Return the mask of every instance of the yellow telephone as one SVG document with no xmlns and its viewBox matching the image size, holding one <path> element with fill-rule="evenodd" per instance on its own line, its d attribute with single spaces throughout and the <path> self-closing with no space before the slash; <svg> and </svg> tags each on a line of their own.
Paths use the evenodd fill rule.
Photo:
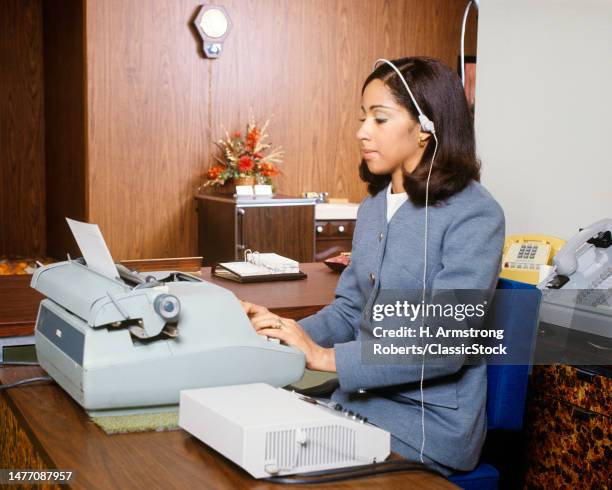
<svg viewBox="0 0 612 490">
<path fill-rule="evenodd" d="M 540 266 L 545 265 L 551 265 L 553 258 L 565 243 L 565 240 L 556 237 L 534 234 L 525 234 L 523 235 L 511 235 L 506 238 L 504 248 L 502 263 L 502 269 L 500 277 L 512 280 L 535 285 L 539 283 L 539 276 Z"/>
</svg>

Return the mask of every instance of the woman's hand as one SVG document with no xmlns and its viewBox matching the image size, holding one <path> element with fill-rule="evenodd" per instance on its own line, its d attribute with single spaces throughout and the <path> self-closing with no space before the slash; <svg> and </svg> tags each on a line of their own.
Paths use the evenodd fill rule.
<svg viewBox="0 0 612 490">
<path fill-rule="evenodd" d="M 240 300 L 241 305 L 243 309 L 251 321 L 256 316 L 270 313 L 266 307 L 247 302 Z"/>
<path fill-rule="evenodd" d="M 333 348 L 324 348 L 315 343 L 299 324 L 292 319 L 282 318 L 271 312 L 265 307 L 245 302 L 241 302 L 244 309 L 257 333 L 269 337 L 278 339 L 290 346 L 292 346 L 302 351 L 306 357 L 306 367 L 313 370 L 323 371 L 336 372 L 335 357 L 335 352 Z"/>
</svg>

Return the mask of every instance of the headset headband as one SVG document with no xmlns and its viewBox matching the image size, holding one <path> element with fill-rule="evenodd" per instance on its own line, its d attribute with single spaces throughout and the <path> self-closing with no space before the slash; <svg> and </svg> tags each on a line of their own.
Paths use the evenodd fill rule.
<svg viewBox="0 0 612 490">
<path fill-rule="evenodd" d="M 385 63 L 391 67 L 396 73 L 400 79 L 403 83 L 411 99 L 419 114 L 418 118 L 422 129 L 424 132 L 435 133 L 435 128 L 434 124 L 423 112 L 417 102 L 410 89 L 408 84 L 398 68 L 390 61 L 386 59 L 378 59 L 374 64 L 374 69 L 376 69 L 380 63 Z"/>
</svg>

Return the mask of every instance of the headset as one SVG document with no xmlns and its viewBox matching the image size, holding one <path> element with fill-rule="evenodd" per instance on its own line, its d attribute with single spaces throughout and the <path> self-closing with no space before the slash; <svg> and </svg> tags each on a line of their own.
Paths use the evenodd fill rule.
<svg viewBox="0 0 612 490">
<path fill-rule="evenodd" d="M 425 304 L 426 294 L 427 262 L 428 222 L 429 185 L 431 174 L 435 158 L 438 148 L 438 140 L 433 121 L 424 114 L 417 102 L 407 82 L 401 72 L 391 61 L 381 58 L 374 63 L 373 69 L 376 69 L 381 63 L 385 63 L 392 68 L 402 82 L 419 115 L 418 116 L 419 123 L 423 132 L 429 133 L 434 137 L 435 145 L 429 169 L 426 184 L 425 207 L 424 251 L 424 261 L 422 284 L 422 300 Z M 425 434 L 425 414 L 423 385 L 424 381 L 425 359 L 423 352 L 421 370 L 420 387 L 422 442 L 420 452 L 420 461 L 425 465 L 423 455 L 426 439 Z"/>
<path fill-rule="evenodd" d="M 374 64 L 374 69 L 376 69 L 381 63 L 385 63 L 391 67 L 396 73 L 399 78 L 403 83 L 419 115 L 418 117 L 422 130 L 429 133 L 435 134 L 435 128 L 434 124 L 423 112 L 417 102 L 408 84 L 398 68 L 390 61 L 382 58 L 377 60 Z"/>
</svg>

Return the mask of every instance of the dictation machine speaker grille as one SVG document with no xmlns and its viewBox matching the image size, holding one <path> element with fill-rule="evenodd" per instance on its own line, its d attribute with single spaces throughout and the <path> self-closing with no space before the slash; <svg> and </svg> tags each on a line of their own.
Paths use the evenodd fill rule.
<svg viewBox="0 0 612 490">
<path fill-rule="evenodd" d="M 318 465 L 331 465 L 343 462 L 355 460 L 355 431 L 345 427 L 334 425 L 327 426 L 309 427 L 295 429 L 266 432 L 265 455 L 265 461 L 276 464 L 280 469 L 306 468 Z"/>
</svg>

